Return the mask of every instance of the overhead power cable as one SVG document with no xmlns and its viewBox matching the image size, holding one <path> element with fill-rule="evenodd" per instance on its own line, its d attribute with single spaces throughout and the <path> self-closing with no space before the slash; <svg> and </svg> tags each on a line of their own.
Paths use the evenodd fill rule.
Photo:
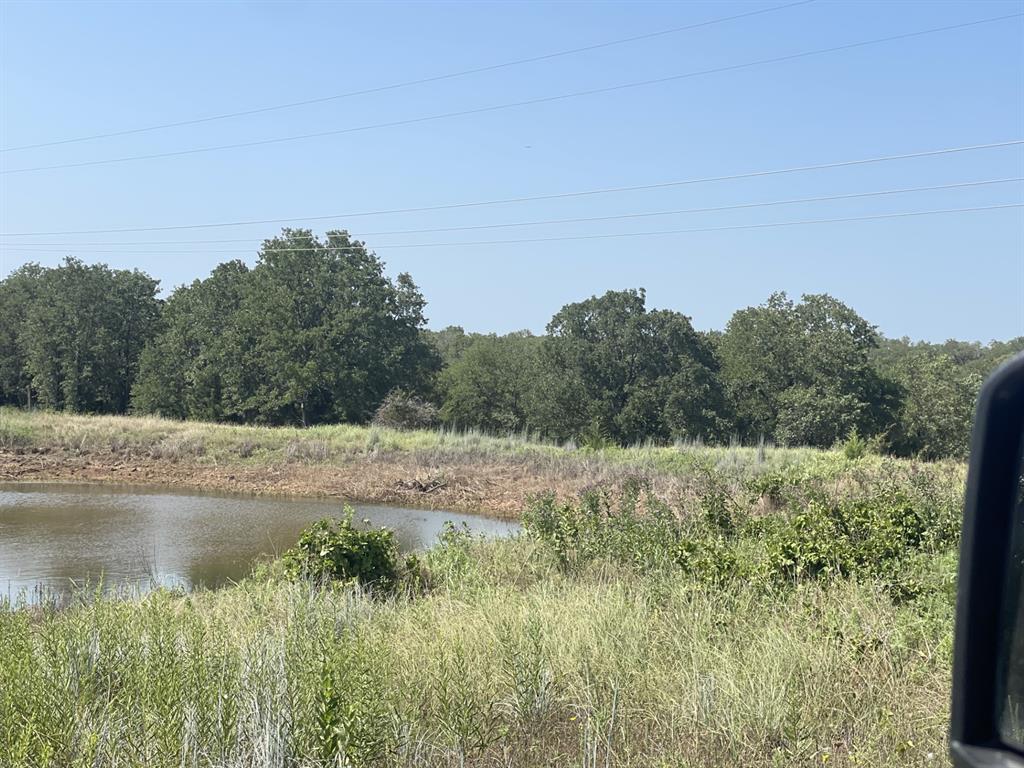
<svg viewBox="0 0 1024 768">
<path fill-rule="evenodd" d="M 1024 13 L 1016 13 L 955 24 L 802 52 L 651 79 L 525 100 L 437 114 L 331 130 L 258 140 L 164 152 L 10 169 L 0 171 L 2 175 L 133 162 L 268 145 L 414 124 L 491 112 L 631 89 L 782 62 L 888 42 L 970 27 L 1003 20 L 1023 17 Z"/>
<path fill-rule="evenodd" d="M 282 103 L 256 108 L 178 121 L 19 146 L 0 148 L 0 152 L 12 152 L 122 136 L 193 125 L 318 104 L 353 97 L 373 94 L 530 64 L 669 35 L 774 12 L 812 3 L 817 0 L 800 0 L 793 2 L 638 35 L 550 53 L 437 75 L 298 101 Z"/>
<path fill-rule="evenodd" d="M 464 226 L 360 232 L 360 238 L 368 237 L 470 231 L 575 223 L 586 223 L 748 209 L 797 204 L 855 199 L 911 193 L 969 188 L 1018 182 L 1024 182 L 1024 177 L 1003 178 L 969 181 L 927 186 L 910 187 L 822 196 L 752 202 L 728 205 L 598 216 L 525 221 Z M 216 239 L 209 240 L 82 242 L 5 243 L 11 247 L 51 247 L 55 246 L 68 247 L 182 245 L 193 245 L 239 243 L 251 243 L 253 238 Z M 306 239 L 318 239 L 318 235 L 307 235 Z"/>
<path fill-rule="evenodd" d="M 855 217 L 845 217 L 773 222 L 751 224 L 621 233 L 608 233 L 497 240 L 391 244 L 377 244 L 374 249 L 398 249 L 530 244 L 539 243 L 658 236 L 681 234 L 764 229 L 771 228 L 894 219 L 947 214 L 1024 208 L 1024 202 L 992 205 L 868 215 Z M 189 250 L 168 250 L 137 252 L 136 255 L 199 254 L 221 253 L 242 254 L 252 253 L 252 249 L 195 249 Z M 9 249 L 21 252 L 34 253 L 66 253 L 66 250 L 51 250 Z M 328 246 L 331 250 L 342 251 L 363 250 L 365 246 Z M 277 253 L 307 251 L 308 248 L 272 248 L 266 250 Z M 97 250 L 79 250 L 80 253 L 124 253 L 120 251 Z"/>
<path fill-rule="evenodd" d="M 7 232 L 0 233 L 0 237 L 24 237 L 187 230 L 317 221 L 459 209 L 560 199 L 667 188 L 715 182 L 728 181 L 864 165 L 1024 145 L 1024 138 L 1003 141 L 951 147 L 906 153 L 723 175 L 693 178 L 639 185 L 612 187 L 578 191 L 425 206 L 340 213 L 325 215 L 243 220 L 210 223 L 78 230 Z"/>
</svg>

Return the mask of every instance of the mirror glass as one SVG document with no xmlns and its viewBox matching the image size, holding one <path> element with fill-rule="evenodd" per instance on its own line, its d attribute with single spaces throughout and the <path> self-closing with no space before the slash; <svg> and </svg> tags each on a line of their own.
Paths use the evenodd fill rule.
<svg viewBox="0 0 1024 768">
<path fill-rule="evenodd" d="M 1003 645 L 1001 677 L 999 731 L 1003 741 L 1024 751 L 1024 463 L 1018 460 L 1018 479 L 1015 506 L 1013 510 L 1014 524 L 1011 546 L 1011 556 L 1007 573 L 1008 580 L 1003 614 L 1000 618 L 1003 628 Z"/>
</svg>

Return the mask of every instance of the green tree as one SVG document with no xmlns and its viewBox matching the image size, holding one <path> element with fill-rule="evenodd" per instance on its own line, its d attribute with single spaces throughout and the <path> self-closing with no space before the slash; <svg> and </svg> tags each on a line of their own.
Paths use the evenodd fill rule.
<svg viewBox="0 0 1024 768">
<path fill-rule="evenodd" d="M 663 440 L 672 437 L 716 437 L 722 422 L 714 407 L 722 403 L 717 374 L 718 365 L 709 341 L 693 329 L 688 317 L 668 310 L 646 311 L 644 290 L 616 291 L 563 307 L 549 323 L 543 349 L 543 385 L 550 395 L 539 405 L 537 423 L 558 439 L 592 433 L 624 444 L 645 439 Z M 700 385 L 692 391 L 686 387 L 693 383 Z"/>
<path fill-rule="evenodd" d="M 782 392 L 799 383 L 805 364 L 800 332 L 793 302 L 782 292 L 771 295 L 764 305 L 740 310 L 734 313 L 719 341 L 718 348 L 722 363 L 723 381 L 735 412 L 736 430 L 743 438 L 774 437 Z"/>
<path fill-rule="evenodd" d="M 522 430 L 529 427 L 529 404 L 532 393 L 537 385 L 537 378 L 541 340 L 525 331 L 500 337 L 492 335 L 475 337 L 457 359 L 442 372 L 440 385 L 443 396 L 442 415 L 446 422 L 461 427 L 477 427 L 491 432 L 502 433 Z"/>
<path fill-rule="evenodd" d="M 477 338 L 481 338 L 481 334 L 471 333 L 467 334 L 461 326 L 449 326 L 439 331 L 424 330 L 425 337 L 438 354 L 444 366 L 447 367 L 455 363 Z"/>
<path fill-rule="evenodd" d="M 26 345 L 28 340 L 26 333 L 26 319 L 39 291 L 44 270 L 37 264 L 29 263 L 16 270 L 0 282 L 0 404 L 31 405 L 34 400 L 31 377 L 27 365 Z"/>
<path fill-rule="evenodd" d="M 25 368 L 42 405 L 56 409 L 86 412 L 124 412 L 128 407 L 130 390 L 138 369 L 139 357 L 145 344 L 157 332 L 160 316 L 160 301 L 155 297 L 159 282 L 138 271 L 112 270 L 104 264 L 88 265 L 69 257 L 60 267 L 44 270 L 39 275 L 38 288 L 28 308 L 20 337 L 25 357 Z"/>
<path fill-rule="evenodd" d="M 900 455 L 915 455 L 928 458 L 965 456 L 968 449 L 974 405 L 982 382 L 999 365 L 1024 350 L 1024 336 L 1003 342 L 994 341 L 987 344 L 949 340 L 942 343 L 912 342 L 908 338 L 883 340 L 872 356 L 875 366 L 887 377 L 897 382 L 903 391 L 895 427 L 888 442 L 891 450 Z"/>
<path fill-rule="evenodd" d="M 986 345 L 980 347 L 979 354 L 975 359 L 966 361 L 964 365 L 974 373 L 984 377 L 988 375 L 1000 365 L 1016 355 L 1024 352 L 1024 335 L 1004 342 L 993 341 Z M 947 345 L 955 342 L 946 342 Z"/>
<path fill-rule="evenodd" d="M 701 354 L 699 359 L 687 359 L 680 361 L 679 370 L 668 379 L 665 388 L 665 402 L 664 411 L 665 423 L 671 436 L 678 439 L 706 439 L 714 442 L 727 437 L 733 429 L 732 416 L 721 379 L 719 361 L 713 350 L 713 343 L 706 335 L 699 344 Z"/>
<path fill-rule="evenodd" d="M 436 359 L 420 334 L 425 303 L 408 274 L 392 282 L 383 273 L 383 264 L 359 242 L 350 240 L 346 232 L 330 232 L 323 244 L 307 230 L 285 230 L 282 236 L 264 242 L 249 290 L 239 314 L 240 335 L 251 344 L 253 354 L 242 366 L 255 373 L 255 387 L 240 404 L 253 409 L 262 420 L 305 424 L 324 420 L 358 422 L 368 421 L 388 392 L 397 387 L 419 392 L 435 366 Z"/>
<path fill-rule="evenodd" d="M 918 350 L 902 358 L 896 365 L 896 374 L 905 392 L 898 416 L 897 426 L 890 442 L 895 453 L 903 455 L 915 455 L 925 459 L 949 457 L 964 458 L 968 453 L 973 410 L 984 377 L 966 365 L 958 365 L 953 357 L 930 350 Z"/>
<path fill-rule="evenodd" d="M 284 230 L 281 236 L 264 241 L 256 266 L 248 271 L 242 263 L 223 264 L 206 280 L 176 292 L 169 303 L 167 329 L 147 353 L 145 370 L 135 393 L 138 410 L 174 413 L 193 418 L 218 418 L 248 422 L 309 424 L 330 421 L 367 422 L 389 391 L 399 387 L 416 394 L 430 391 L 440 360 L 422 335 L 424 300 L 407 273 L 392 280 L 384 275 L 382 262 L 344 232 L 329 232 L 323 242 L 307 230 Z"/>
<path fill-rule="evenodd" d="M 806 295 L 796 304 L 783 293 L 773 294 L 765 304 L 735 312 L 719 342 L 725 384 L 736 414 L 738 434 L 750 440 L 762 435 L 786 444 L 801 444 L 829 447 L 855 429 L 866 436 L 883 432 L 893 424 L 899 396 L 899 387 L 879 374 L 870 357 L 880 340 L 876 329 L 845 304 L 827 295 Z"/>
<path fill-rule="evenodd" d="M 247 288 L 249 269 L 243 262 L 237 260 L 218 265 L 207 279 L 177 288 L 165 304 L 162 333 L 142 352 L 139 375 L 133 390 L 133 407 L 138 411 L 173 417 L 215 421 L 241 418 L 225 400 L 225 390 L 237 391 L 248 388 L 241 378 L 240 363 L 244 353 L 235 328 L 238 312 Z"/>
</svg>

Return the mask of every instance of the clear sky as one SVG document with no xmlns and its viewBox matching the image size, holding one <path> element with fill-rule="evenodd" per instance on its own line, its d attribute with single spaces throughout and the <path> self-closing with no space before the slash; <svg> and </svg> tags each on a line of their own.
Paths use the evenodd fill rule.
<svg viewBox="0 0 1024 768">
<path fill-rule="evenodd" d="M 228 144 L 392 122 L 695 72 L 1024 11 L 1022 2 L 817 2 L 586 52 L 445 80 L 227 120 L 0 154 L 0 232 L 11 233 L 163 226 L 350 213 L 622 187 L 1024 139 L 1024 24 L 1017 18 L 791 60 L 533 105 L 288 142 L 138 161 L 17 173 L 21 169 Z M 388 246 L 742 226 L 753 224 L 1024 203 L 1021 182 L 818 202 L 619 220 L 400 235 L 371 233 L 678 210 L 1023 177 L 1024 149 L 1016 146 L 917 159 L 619 193 L 447 210 L 292 223 L 316 229 L 346 228 L 376 250 L 392 273 L 410 271 L 427 298 L 431 328 L 455 323 L 474 331 L 541 330 L 562 304 L 612 289 L 645 287 L 649 306 L 682 310 L 701 328 L 722 328 L 735 309 L 760 303 L 772 292 L 827 292 L 849 303 L 887 335 L 939 341 L 952 337 L 987 341 L 1024 334 L 1024 209 L 1014 208 L 852 222 L 531 243 L 402 248 Z M 516 60 L 668 29 L 786 3 L 292 3 L 5 3 L 0 3 L 0 148 L 17 147 L 305 100 Z M 169 291 L 233 257 L 253 263 L 259 243 L 282 225 L 263 224 L 220 228 L 84 235 L 0 236 L 0 276 L 29 260 L 52 265 L 67 255 L 148 271 Z M 231 243 L 151 244 L 229 238 Z"/>
</svg>

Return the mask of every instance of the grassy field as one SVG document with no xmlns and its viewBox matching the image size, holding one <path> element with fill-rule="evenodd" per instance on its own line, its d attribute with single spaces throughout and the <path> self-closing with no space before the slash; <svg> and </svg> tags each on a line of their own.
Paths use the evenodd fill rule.
<svg viewBox="0 0 1024 768">
<path fill-rule="evenodd" d="M 751 467 L 763 470 L 788 465 L 822 453 L 816 449 L 736 446 L 717 447 L 683 444 L 667 447 L 644 445 L 622 448 L 607 445 L 598 450 L 580 449 L 572 443 L 560 445 L 539 441 L 527 434 L 495 436 L 473 431 L 428 430 L 402 431 L 372 426 L 334 425 L 304 428 L 245 426 L 178 421 L 154 417 L 80 416 L 0 407 L 0 451 L 57 450 L 82 454 L 110 454 L 222 464 L 301 462 L 337 464 L 364 457 L 391 454 L 407 454 L 427 458 L 438 456 L 481 460 L 525 457 L 539 462 L 585 463 L 589 460 L 669 471 L 687 468 L 696 455 L 721 467 Z"/>
<path fill-rule="evenodd" d="M 188 462 L 289 463 L 295 442 L 322 441 L 329 451 L 301 461 L 335 468 L 392 452 L 481 466 L 518 457 L 585 478 L 582 494 L 539 497 L 521 508 L 526 531 L 511 541 L 479 541 L 452 530 L 439 546 L 404 567 L 401 581 L 387 592 L 353 583 L 322 588 L 285 578 L 279 564 L 266 564 L 240 585 L 188 595 L 165 591 L 137 597 L 84 594 L 69 604 L 0 606 L 0 764 L 16 766 L 927 766 L 944 765 L 956 556 L 964 468 L 827 452 L 682 447 L 583 450 L 473 435 L 391 433 L 352 427 L 287 430 L 190 425 L 156 420 L 72 418 L 3 413 L 4 456 L 144 453 L 189 441 L 205 446 Z M 248 457 L 237 455 L 245 441 L 261 444 Z"/>
</svg>

